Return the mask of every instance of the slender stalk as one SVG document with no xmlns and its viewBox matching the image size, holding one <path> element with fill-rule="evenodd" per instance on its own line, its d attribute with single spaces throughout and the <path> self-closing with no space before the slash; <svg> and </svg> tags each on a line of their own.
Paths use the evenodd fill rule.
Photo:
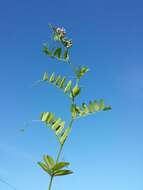
<svg viewBox="0 0 143 190">
<path fill-rule="evenodd" d="M 66 140 L 63 142 L 64 143 L 60 145 L 60 148 L 56 159 L 56 163 L 58 163 L 59 160 L 61 155 L 62 150 Z M 76 67 L 75 69 L 74 65 L 71 65 L 73 64 L 69 61 L 66 63 L 68 63 L 74 72 L 74 73 L 76 76 L 76 84 L 78 84 L 79 80 L 77 77 L 76 72 Z M 48 190 L 51 190 L 53 180 L 54 176 L 51 176 L 50 182 Z M 73 120 L 72 116 L 69 124 L 69 128 L 71 129 L 73 124 L 74 118 Z M 71 99 L 71 105 L 74 104 L 74 95 Z"/>
<path fill-rule="evenodd" d="M 50 181 L 49 185 L 48 190 L 51 190 L 52 183 L 53 179 L 53 177 L 52 175 Z"/>
<path fill-rule="evenodd" d="M 60 157 L 63 147 L 64 144 L 61 144 L 60 149 L 57 156 L 56 163 L 58 163 Z"/>
<path fill-rule="evenodd" d="M 65 143 L 64 141 L 64 143 L 60 145 L 60 148 L 56 159 L 56 163 L 58 163 L 62 150 Z M 51 177 L 48 190 L 51 190 L 53 180 L 54 176 L 51 176 Z M 72 117 L 71 120 L 69 124 L 69 127 L 71 130 L 72 126 L 74 120 Z"/>
<path fill-rule="evenodd" d="M 76 76 L 76 71 L 77 71 L 75 66 L 69 61 L 67 62 L 73 71 Z"/>
<path fill-rule="evenodd" d="M 62 150 L 65 142 L 62 144 L 61 143 L 60 149 L 57 156 L 56 163 L 58 163 Z M 72 117 L 69 125 L 70 130 L 72 127 L 73 121 L 74 121 Z"/>
</svg>

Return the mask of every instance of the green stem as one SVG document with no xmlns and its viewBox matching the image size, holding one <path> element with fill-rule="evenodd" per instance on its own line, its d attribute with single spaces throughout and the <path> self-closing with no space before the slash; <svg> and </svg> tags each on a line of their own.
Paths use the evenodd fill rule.
<svg viewBox="0 0 143 190">
<path fill-rule="evenodd" d="M 56 163 L 58 163 L 62 150 L 65 142 L 62 144 L 61 143 L 60 149 L 57 156 Z M 72 117 L 69 125 L 70 130 L 72 127 L 73 121 L 74 121 Z"/>
<path fill-rule="evenodd" d="M 56 165 L 58 163 L 62 150 L 66 140 L 63 142 L 64 143 L 60 145 L 60 147 L 56 160 Z M 51 188 L 54 176 L 51 176 L 51 177 L 48 190 L 51 190 Z M 74 120 L 71 116 L 71 119 L 69 125 L 70 130 L 72 127 L 72 125 Z M 72 97 L 71 100 L 71 104 L 74 104 L 74 97 Z M 79 81 L 79 80 L 77 78 L 76 83 L 77 85 Z M 71 63 L 68 64 L 73 65 Z"/>
<path fill-rule="evenodd" d="M 76 85 L 78 85 L 79 81 L 78 77 L 77 79 L 76 77 Z"/>
<path fill-rule="evenodd" d="M 52 190 L 51 189 L 53 178 L 53 176 L 51 176 L 51 177 L 48 190 Z"/>
<path fill-rule="evenodd" d="M 58 163 L 62 150 L 65 142 L 62 144 L 61 144 L 57 157 L 56 161 L 56 165 Z M 51 188 L 54 176 L 51 176 L 51 177 L 48 190 L 51 190 Z M 72 127 L 72 125 L 74 120 L 72 117 L 69 125 L 70 130 Z"/>
<path fill-rule="evenodd" d="M 60 149 L 57 156 L 56 163 L 58 163 L 60 157 L 63 147 L 64 144 L 61 144 Z"/>
<path fill-rule="evenodd" d="M 76 67 L 69 61 L 67 62 L 73 71 L 76 76 Z"/>
</svg>

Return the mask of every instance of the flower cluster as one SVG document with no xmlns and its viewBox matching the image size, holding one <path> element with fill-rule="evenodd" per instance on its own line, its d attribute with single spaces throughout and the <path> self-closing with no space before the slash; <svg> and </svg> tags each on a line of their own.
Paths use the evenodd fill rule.
<svg viewBox="0 0 143 190">
<path fill-rule="evenodd" d="M 58 27 L 57 29 L 56 27 L 56 32 L 59 36 L 59 37 L 63 38 L 65 36 L 66 32 L 64 28 L 62 27 L 63 28 Z"/>
<path fill-rule="evenodd" d="M 55 31 L 56 31 L 56 33 L 58 36 L 60 40 L 66 48 L 68 48 L 72 47 L 72 40 L 70 39 L 65 38 L 66 32 L 66 31 L 63 27 L 59 28 L 61 27 L 57 27 Z"/>
</svg>

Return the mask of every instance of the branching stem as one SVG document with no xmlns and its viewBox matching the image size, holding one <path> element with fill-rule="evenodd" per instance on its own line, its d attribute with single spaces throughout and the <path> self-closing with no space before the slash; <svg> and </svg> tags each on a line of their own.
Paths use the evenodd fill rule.
<svg viewBox="0 0 143 190">
<path fill-rule="evenodd" d="M 64 145 L 66 141 L 66 139 L 63 143 L 63 144 L 60 145 L 60 147 L 56 160 L 56 164 L 57 164 L 61 155 L 62 150 Z M 48 190 L 51 190 L 53 180 L 54 176 L 51 176 L 51 177 Z M 75 119 L 71 118 L 69 125 L 70 130 L 72 127 L 72 125 L 74 120 Z"/>
<path fill-rule="evenodd" d="M 75 75 L 76 79 L 76 85 L 78 85 L 79 81 L 78 77 L 77 76 L 77 68 L 69 61 L 71 60 L 65 61 L 65 59 L 60 59 L 60 60 L 65 62 L 69 64 L 69 65 L 73 71 Z M 60 148 L 58 154 L 57 153 L 56 164 L 57 164 L 60 158 L 63 147 L 67 139 L 66 137 L 66 139 L 61 145 L 60 143 Z M 70 132 L 74 121 L 74 119 L 71 115 L 70 124 L 69 122 L 69 126 Z M 51 176 L 51 177 L 48 190 L 51 190 L 51 188 L 54 176 Z M 74 100 L 74 96 L 72 96 L 71 98 L 70 96 L 71 103 L 70 107 L 73 103 L 74 105 L 75 98 Z M 52 25 L 49 26 L 53 29 Z M 61 45 L 63 45 L 62 43 Z M 71 92 L 72 94 L 72 91 Z"/>
</svg>

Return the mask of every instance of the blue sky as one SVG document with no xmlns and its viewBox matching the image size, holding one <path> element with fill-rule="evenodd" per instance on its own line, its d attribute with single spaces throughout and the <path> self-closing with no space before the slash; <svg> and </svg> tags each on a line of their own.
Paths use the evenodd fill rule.
<svg viewBox="0 0 143 190">
<path fill-rule="evenodd" d="M 56 0 L 47 0 L 11 1 L 6 0 L 0 2 L 0 60 L 1 64 L 0 75 L 0 83 L 1 87 L 0 96 L 0 153 L 0 178 L 15 186 L 17 190 L 33 189 L 31 190 L 47 189 L 49 178 L 35 163 L 40 160 L 45 153 L 55 156 L 57 152 L 57 143 L 52 132 L 38 123 L 32 123 L 31 120 L 38 119 L 41 111 L 55 111 L 56 115 L 59 115 L 67 121 L 69 117 L 68 110 L 68 101 L 63 94 L 51 86 L 41 85 L 33 87 L 33 83 L 40 78 L 44 71 L 54 71 L 61 72 L 68 76 L 73 75 L 67 65 L 55 63 L 42 54 L 41 48 L 43 43 L 49 39 L 50 31 L 47 26 L 49 22 L 59 26 L 64 26 L 73 40 L 72 57 L 72 62 L 77 65 L 83 64 L 89 66 L 91 70 L 81 82 L 84 87 L 82 94 L 79 98 L 79 102 L 96 98 L 97 99 L 104 98 L 106 102 L 112 104 L 113 110 L 107 113 L 102 113 L 78 120 L 75 124 L 71 135 L 67 143 L 64 148 L 64 152 L 61 159 L 71 162 L 71 169 L 75 171 L 74 175 L 58 178 L 54 182 L 53 189 L 61 190 L 66 189 L 71 190 L 75 189 L 82 190 L 92 189 L 105 190 L 143 190 L 143 122 L 142 118 L 143 96 L 143 34 L 143 27 L 142 23 L 143 17 L 143 5 L 142 1 L 134 1 L 122 0 L 118 1 L 108 0 L 71 1 L 67 0 L 60 1 Z M 8 186 L 0 181 L 0 190 L 8 190 L 13 189 Z M 26 122 L 27 129 L 24 134 L 18 130 L 24 127 Z"/>
</svg>

